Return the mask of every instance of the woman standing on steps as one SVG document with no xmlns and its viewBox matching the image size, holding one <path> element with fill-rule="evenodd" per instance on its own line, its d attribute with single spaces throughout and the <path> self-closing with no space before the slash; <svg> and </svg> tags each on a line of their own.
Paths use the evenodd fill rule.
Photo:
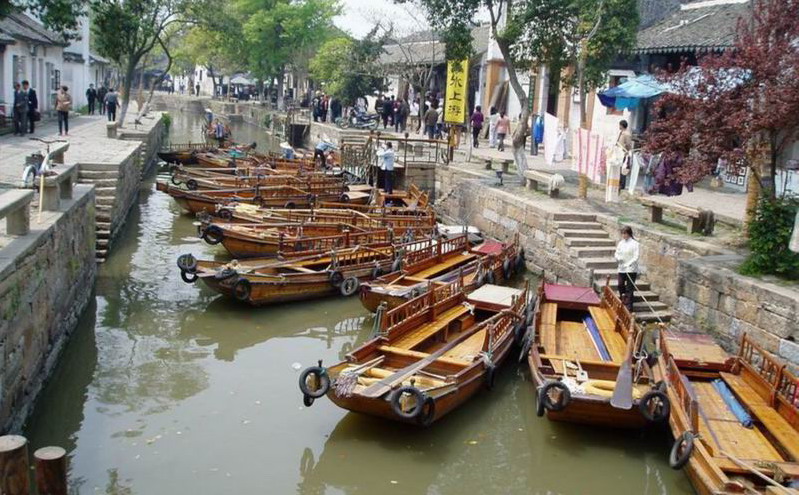
<svg viewBox="0 0 799 495">
<path fill-rule="evenodd" d="M 622 238 L 617 245 L 614 257 L 618 263 L 618 288 L 620 296 L 622 302 L 632 313 L 635 288 L 635 283 L 638 272 L 638 263 L 640 255 L 640 244 L 634 237 L 632 229 L 628 226 L 623 226 L 620 231 Z"/>
</svg>

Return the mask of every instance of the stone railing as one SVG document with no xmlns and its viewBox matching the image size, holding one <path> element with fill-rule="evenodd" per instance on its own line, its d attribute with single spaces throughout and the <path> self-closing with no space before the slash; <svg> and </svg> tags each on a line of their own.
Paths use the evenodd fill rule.
<svg viewBox="0 0 799 495">
<path fill-rule="evenodd" d="M 17 236 L 27 235 L 30 231 L 30 204 L 34 195 L 33 191 L 18 189 L 12 189 L 0 195 L 0 219 L 5 218 L 7 234 Z"/>
<path fill-rule="evenodd" d="M 45 176 L 42 188 L 41 195 L 41 208 L 46 211 L 58 211 L 61 206 L 61 200 L 70 200 L 73 196 L 73 184 L 77 178 L 77 166 L 73 164 L 66 167 L 60 170 L 54 175 Z"/>
</svg>

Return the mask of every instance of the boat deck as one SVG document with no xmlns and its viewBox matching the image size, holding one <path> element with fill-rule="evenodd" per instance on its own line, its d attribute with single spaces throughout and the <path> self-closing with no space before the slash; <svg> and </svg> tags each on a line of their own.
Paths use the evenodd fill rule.
<svg viewBox="0 0 799 495">
<path fill-rule="evenodd" d="M 559 356 L 572 359 L 603 361 L 594 341 L 583 322 L 573 321 L 557 321 L 558 311 L 557 303 L 547 303 L 541 305 L 540 339 L 546 355 Z M 614 362 L 619 361 L 624 357 L 626 347 L 624 339 L 615 329 L 612 318 L 604 308 L 598 306 L 590 308 L 590 313 L 600 331 L 602 339 Z"/>
<path fill-rule="evenodd" d="M 433 277 L 441 273 L 451 270 L 452 268 L 476 258 L 476 255 L 472 253 L 461 253 L 446 260 L 441 263 L 438 263 L 424 270 L 413 274 L 413 277 L 419 279 L 425 279 Z"/>
</svg>

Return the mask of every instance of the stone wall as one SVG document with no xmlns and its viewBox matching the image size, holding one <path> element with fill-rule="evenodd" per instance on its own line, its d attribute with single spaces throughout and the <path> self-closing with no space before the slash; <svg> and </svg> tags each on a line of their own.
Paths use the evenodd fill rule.
<svg viewBox="0 0 799 495">
<path fill-rule="evenodd" d="M 729 349 L 735 349 L 742 334 L 746 333 L 767 350 L 795 364 L 799 364 L 799 312 L 799 290 L 796 285 L 783 286 L 738 274 L 734 269 L 744 260 L 735 254 L 703 257 L 680 261 L 675 278 L 678 282 L 675 312 L 675 324 L 683 328 L 698 329 L 714 334 Z"/>
<path fill-rule="evenodd" d="M 37 213 L 32 213 L 31 233 L 14 239 L 0 250 L 0 426 L 3 431 L 18 430 L 27 416 L 36 397 L 58 358 L 59 354 L 91 296 L 96 274 L 95 252 L 94 191 L 92 186 L 75 185 L 73 200 L 63 200 L 60 212 L 44 212 L 41 223 L 37 223 Z"/>
</svg>

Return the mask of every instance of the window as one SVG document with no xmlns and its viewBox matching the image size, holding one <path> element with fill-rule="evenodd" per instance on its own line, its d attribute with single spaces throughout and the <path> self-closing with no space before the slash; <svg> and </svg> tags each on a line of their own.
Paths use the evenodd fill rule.
<svg viewBox="0 0 799 495">
<path fill-rule="evenodd" d="M 628 76 L 614 75 L 609 76 L 609 81 L 608 88 L 616 87 L 623 82 Z M 620 116 L 624 114 L 622 110 L 618 110 L 614 108 L 607 108 L 606 115 L 616 115 Z"/>
</svg>

